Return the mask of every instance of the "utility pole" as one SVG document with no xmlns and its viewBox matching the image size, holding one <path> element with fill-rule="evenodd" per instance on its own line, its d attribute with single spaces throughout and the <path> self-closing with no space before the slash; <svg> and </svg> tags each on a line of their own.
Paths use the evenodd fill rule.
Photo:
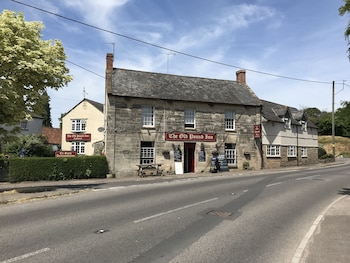
<svg viewBox="0 0 350 263">
<path fill-rule="evenodd" d="M 334 104 L 335 88 L 335 81 L 333 81 L 332 84 L 332 152 L 334 160 L 335 162 L 335 121 Z"/>
</svg>

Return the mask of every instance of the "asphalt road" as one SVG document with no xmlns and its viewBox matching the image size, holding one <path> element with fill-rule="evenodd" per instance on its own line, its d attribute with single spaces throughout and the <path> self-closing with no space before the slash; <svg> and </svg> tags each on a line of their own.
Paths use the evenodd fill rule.
<svg viewBox="0 0 350 263">
<path fill-rule="evenodd" d="M 0 263 L 21 262 L 171 262 L 290 262 L 298 246 L 317 216 L 331 203 L 339 197 L 339 192 L 344 187 L 349 187 L 349 165 L 329 168 L 280 173 L 264 174 L 244 177 L 232 176 L 228 173 L 222 176 L 130 184 L 108 184 L 74 195 L 28 203 L 1 207 L 0 214 Z"/>
</svg>

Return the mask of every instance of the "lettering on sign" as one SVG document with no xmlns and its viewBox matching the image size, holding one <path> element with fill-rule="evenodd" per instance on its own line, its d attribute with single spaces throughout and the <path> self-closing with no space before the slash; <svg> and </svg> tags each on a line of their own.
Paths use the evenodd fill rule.
<svg viewBox="0 0 350 263">
<path fill-rule="evenodd" d="M 55 153 L 55 157 L 74 157 L 76 156 L 76 152 L 74 151 L 56 151 Z"/>
<path fill-rule="evenodd" d="M 259 123 L 258 125 L 254 125 L 254 138 L 261 138 L 261 126 Z"/>
<path fill-rule="evenodd" d="M 66 134 L 66 141 L 91 141 L 91 134 Z"/>
<path fill-rule="evenodd" d="M 216 134 L 210 133 L 194 133 L 176 132 L 166 132 L 165 135 L 165 139 L 169 141 L 197 141 L 212 142 L 216 142 Z"/>
</svg>

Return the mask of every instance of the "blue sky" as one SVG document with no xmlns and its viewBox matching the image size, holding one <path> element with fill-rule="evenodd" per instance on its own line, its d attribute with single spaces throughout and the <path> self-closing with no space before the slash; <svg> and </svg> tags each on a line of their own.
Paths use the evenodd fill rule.
<svg viewBox="0 0 350 263">
<path fill-rule="evenodd" d="M 58 91 L 49 91 L 53 126 L 59 127 L 58 119 L 62 113 L 67 112 L 84 98 L 83 89 L 87 92 L 86 98 L 104 103 L 104 81 L 106 53 L 115 51 L 114 67 L 180 75 L 232 80 L 236 78 L 235 72 L 241 68 L 247 70 L 247 85 L 262 99 L 298 108 L 314 107 L 328 111 L 332 111 L 332 80 L 336 82 L 335 109 L 340 106 L 341 101 L 350 101 L 350 63 L 347 57 L 347 43 L 343 35 L 350 16 L 339 17 L 338 8 L 343 4 L 343 0 L 294 1 L 286 0 L 216 0 L 79 0 L 17 0 L 24 3 L 116 33 L 114 34 L 88 27 L 9 0 L 1 0 L 0 8 L 23 12 L 27 21 L 40 21 L 44 23 L 43 39 L 60 39 L 63 43 L 68 60 L 67 65 L 74 79 L 68 86 Z M 120 35 L 129 37 L 167 48 L 163 49 L 125 38 Z M 182 53 L 206 59 L 202 61 Z M 213 63 L 205 60 L 220 62 Z M 168 49 L 181 52 L 176 53 Z"/>
</svg>

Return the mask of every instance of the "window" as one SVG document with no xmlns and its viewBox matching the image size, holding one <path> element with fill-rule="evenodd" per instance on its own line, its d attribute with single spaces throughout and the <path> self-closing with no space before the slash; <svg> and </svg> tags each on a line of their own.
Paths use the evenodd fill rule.
<svg viewBox="0 0 350 263">
<path fill-rule="evenodd" d="M 301 126 L 302 124 L 301 130 L 303 131 L 307 131 L 307 122 L 305 121 L 301 121 Z"/>
<path fill-rule="evenodd" d="M 141 141 L 141 147 L 140 160 L 140 164 L 153 164 L 154 162 L 154 142 Z"/>
<path fill-rule="evenodd" d="M 185 109 L 184 114 L 184 127 L 187 128 L 195 128 L 195 110 L 193 109 Z"/>
<path fill-rule="evenodd" d="M 86 131 L 86 120 L 84 119 L 76 119 L 72 120 L 72 131 L 75 132 L 82 132 Z"/>
<path fill-rule="evenodd" d="M 71 146 L 71 150 L 76 152 L 78 154 L 85 154 L 85 142 L 72 142 Z"/>
<path fill-rule="evenodd" d="M 227 111 L 226 113 L 225 111 L 225 130 L 235 130 L 235 112 L 231 111 Z"/>
<path fill-rule="evenodd" d="M 227 143 L 226 145 L 225 143 L 225 156 L 229 165 L 230 164 L 236 165 L 236 145 L 231 143 Z"/>
<path fill-rule="evenodd" d="M 286 129 L 290 129 L 291 127 L 291 120 L 289 118 L 285 117 L 284 119 L 283 117 L 284 125 L 284 126 Z"/>
<path fill-rule="evenodd" d="M 287 153 L 287 157 L 295 157 L 297 156 L 296 151 L 296 146 L 288 146 Z"/>
<path fill-rule="evenodd" d="M 280 146 L 278 145 L 267 145 L 266 154 L 267 157 L 280 157 Z"/>
<path fill-rule="evenodd" d="M 142 127 L 154 127 L 154 107 L 150 106 L 142 106 Z"/>
<path fill-rule="evenodd" d="M 301 147 L 301 157 L 307 157 L 307 148 L 305 147 Z"/>
</svg>

